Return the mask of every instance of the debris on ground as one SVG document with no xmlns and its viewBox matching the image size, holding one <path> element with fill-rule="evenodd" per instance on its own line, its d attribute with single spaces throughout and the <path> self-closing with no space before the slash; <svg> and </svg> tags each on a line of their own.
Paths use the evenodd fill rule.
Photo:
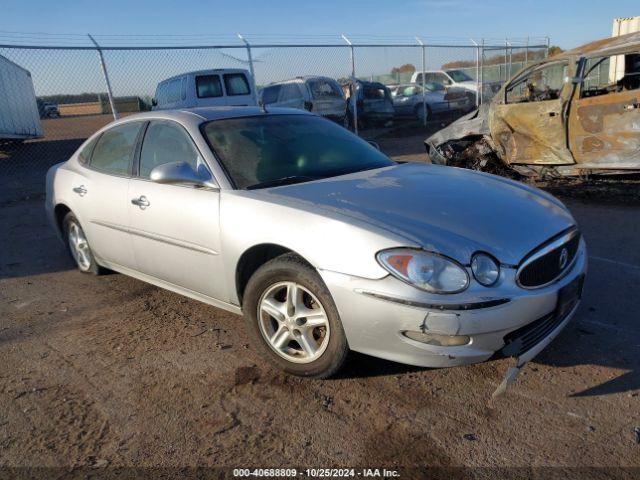
<svg viewBox="0 0 640 480">
<path fill-rule="evenodd" d="M 640 426 L 636 426 L 634 429 L 635 436 L 635 440 L 636 444 L 640 444 Z"/>
<path fill-rule="evenodd" d="M 468 433 L 463 435 L 463 438 L 470 441 L 475 441 L 478 439 L 476 434 L 472 433 Z"/>
</svg>

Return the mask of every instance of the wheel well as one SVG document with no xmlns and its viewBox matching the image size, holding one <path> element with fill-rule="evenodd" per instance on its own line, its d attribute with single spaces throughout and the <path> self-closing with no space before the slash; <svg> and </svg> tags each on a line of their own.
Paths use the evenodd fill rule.
<svg viewBox="0 0 640 480">
<path fill-rule="evenodd" d="M 249 280 L 256 270 L 269 261 L 277 257 L 287 253 L 297 253 L 287 248 L 276 244 L 261 244 L 252 247 L 242 254 L 236 268 L 236 289 L 241 306 L 245 289 Z"/>
<path fill-rule="evenodd" d="M 63 226 L 62 224 L 65 217 L 71 210 L 67 206 L 63 204 L 57 204 L 54 209 L 56 224 L 60 233 L 63 233 Z"/>
</svg>

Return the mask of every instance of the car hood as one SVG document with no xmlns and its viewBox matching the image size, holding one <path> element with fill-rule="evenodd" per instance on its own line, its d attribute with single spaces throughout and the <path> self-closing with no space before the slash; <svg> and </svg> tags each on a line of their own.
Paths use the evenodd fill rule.
<svg viewBox="0 0 640 480">
<path fill-rule="evenodd" d="M 290 205 L 298 203 L 308 209 L 329 211 L 358 220 L 407 239 L 407 244 L 442 253 L 467 265 L 473 252 L 484 251 L 492 254 L 503 264 L 516 265 L 530 251 L 553 236 L 575 224 L 574 219 L 562 203 L 550 195 L 520 183 L 492 175 L 457 168 L 420 164 L 399 164 L 394 166 L 310 182 L 255 191 L 268 200 Z"/>
</svg>

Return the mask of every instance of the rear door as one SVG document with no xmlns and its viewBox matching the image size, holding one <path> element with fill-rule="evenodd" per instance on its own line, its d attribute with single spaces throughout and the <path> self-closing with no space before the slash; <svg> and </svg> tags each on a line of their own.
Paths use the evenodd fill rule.
<svg viewBox="0 0 640 480">
<path fill-rule="evenodd" d="M 137 175 L 130 181 L 127 204 L 131 221 L 131 234 L 138 270 L 142 273 L 183 288 L 218 299 L 227 298 L 227 292 L 224 284 L 220 251 L 219 210 L 220 193 L 217 189 L 202 188 L 186 185 L 153 183 L 149 178 L 151 170 L 158 165 L 173 162 L 186 162 L 195 170 L 204 162 L 200 153 L 186 130 L 178 122 L 164 121 L 151 121 L 146 131 L 141 148 Z"/>
<path fill-rule="evenodd" d="M 625 55 L 610 56 L 591 58 L 585 61 L 583 80 L 579 88 L 575 91 L 569 119 L 569 141 L 571 150 L 577 162 L 584 165 L 591 165 L 595 168 L 640 168 L 640 53 L 632 52 Z M 624 69 L 616 68 L 616 65 L 624 65 Z"/>
<path fill-rule="evenodd" d="M 138 139 L 145 122 L 128 122 L 116 126 L 102 133 L 94 147 L 87 168 L 83 169 L 83 176 L 75 178 L 73 190 L 77 197 L 77 214 L 91 246 L 99 259 L 134 270 L 136 266 L 129 232 L 128 188 L 132 170 L 132 164 Z M 84 158 L 78 158 L 82 162 Z"/>
<path fill-rule="evenodd" d="M 564 115 L 566 102 L 572 88 L 572 83 L 564 83 L 568 73 L 568 60 L 547 63 L 531 68 L 512 80 L 505 90 L 505 97 L 501 102 L 493 103 L 490 119 L 490 128 L 493 139 L 497 142 L 505 162 L 520 164 L 541 164 L 560 165 L 573 164 L 574 160 L 567 147 L 566 138 L 566 121 Z"/>
<path fill-rule="evenodd" d="M 278 101 L 278 106 L 281 107 L 301 109 L 305 109 L 305 101 L 299 85 L 295 82 L 281 84 Z"/>
<path fill-rule="evenodd" d="M 345 114 L 346 108 L 346 102 L 343 96 L 341 88 L 334 80 L 319 78 L 317 79 L 309 79 L 306 83 L 312 103 L 312 111 L 320 115 L 338 118 L 342 118 Z"/>
<path fill-rule="evenodd" d="M 236 72 L 234 73 L 227 73 L 223 74 L 223 78 L 226 96 L 226 101 L 228 105 L 237 106 L 247 106 L 256 104 L 253 93 L 251 90 L 251 84 L 244 73 L 240 72 Z"/>
</svg>

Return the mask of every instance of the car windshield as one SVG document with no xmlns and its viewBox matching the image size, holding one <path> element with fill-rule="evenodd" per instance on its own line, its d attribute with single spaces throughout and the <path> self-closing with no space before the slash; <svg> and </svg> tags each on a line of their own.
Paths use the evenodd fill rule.
<svg viewBox="0 0 640 480">
<path fill-rule="evenodd" d="M 344 128 L 328 120 L 309 115 L 262 115 L 213 121 L 203 124 L 202 130 L 214 152 L 238 189 L 253 189 L 301 182 L 389 166 L 395 163 L 367 142 L 354 135 Z"/>
<path fill-rule="evenodd" d="M 378 100 L 382 100 L 388 97 L 388 90 L 384 86 L 380 85 L 372 84 L 364 85 L 363 90 L 363 95 L 365 99 Z"/>
<path fill-rule="evenodd" d="M 472 81 L 473 80 L 471 77 L 461 70 L 449 70 L 445 72 L 456 82 Z"/>
</svg>

